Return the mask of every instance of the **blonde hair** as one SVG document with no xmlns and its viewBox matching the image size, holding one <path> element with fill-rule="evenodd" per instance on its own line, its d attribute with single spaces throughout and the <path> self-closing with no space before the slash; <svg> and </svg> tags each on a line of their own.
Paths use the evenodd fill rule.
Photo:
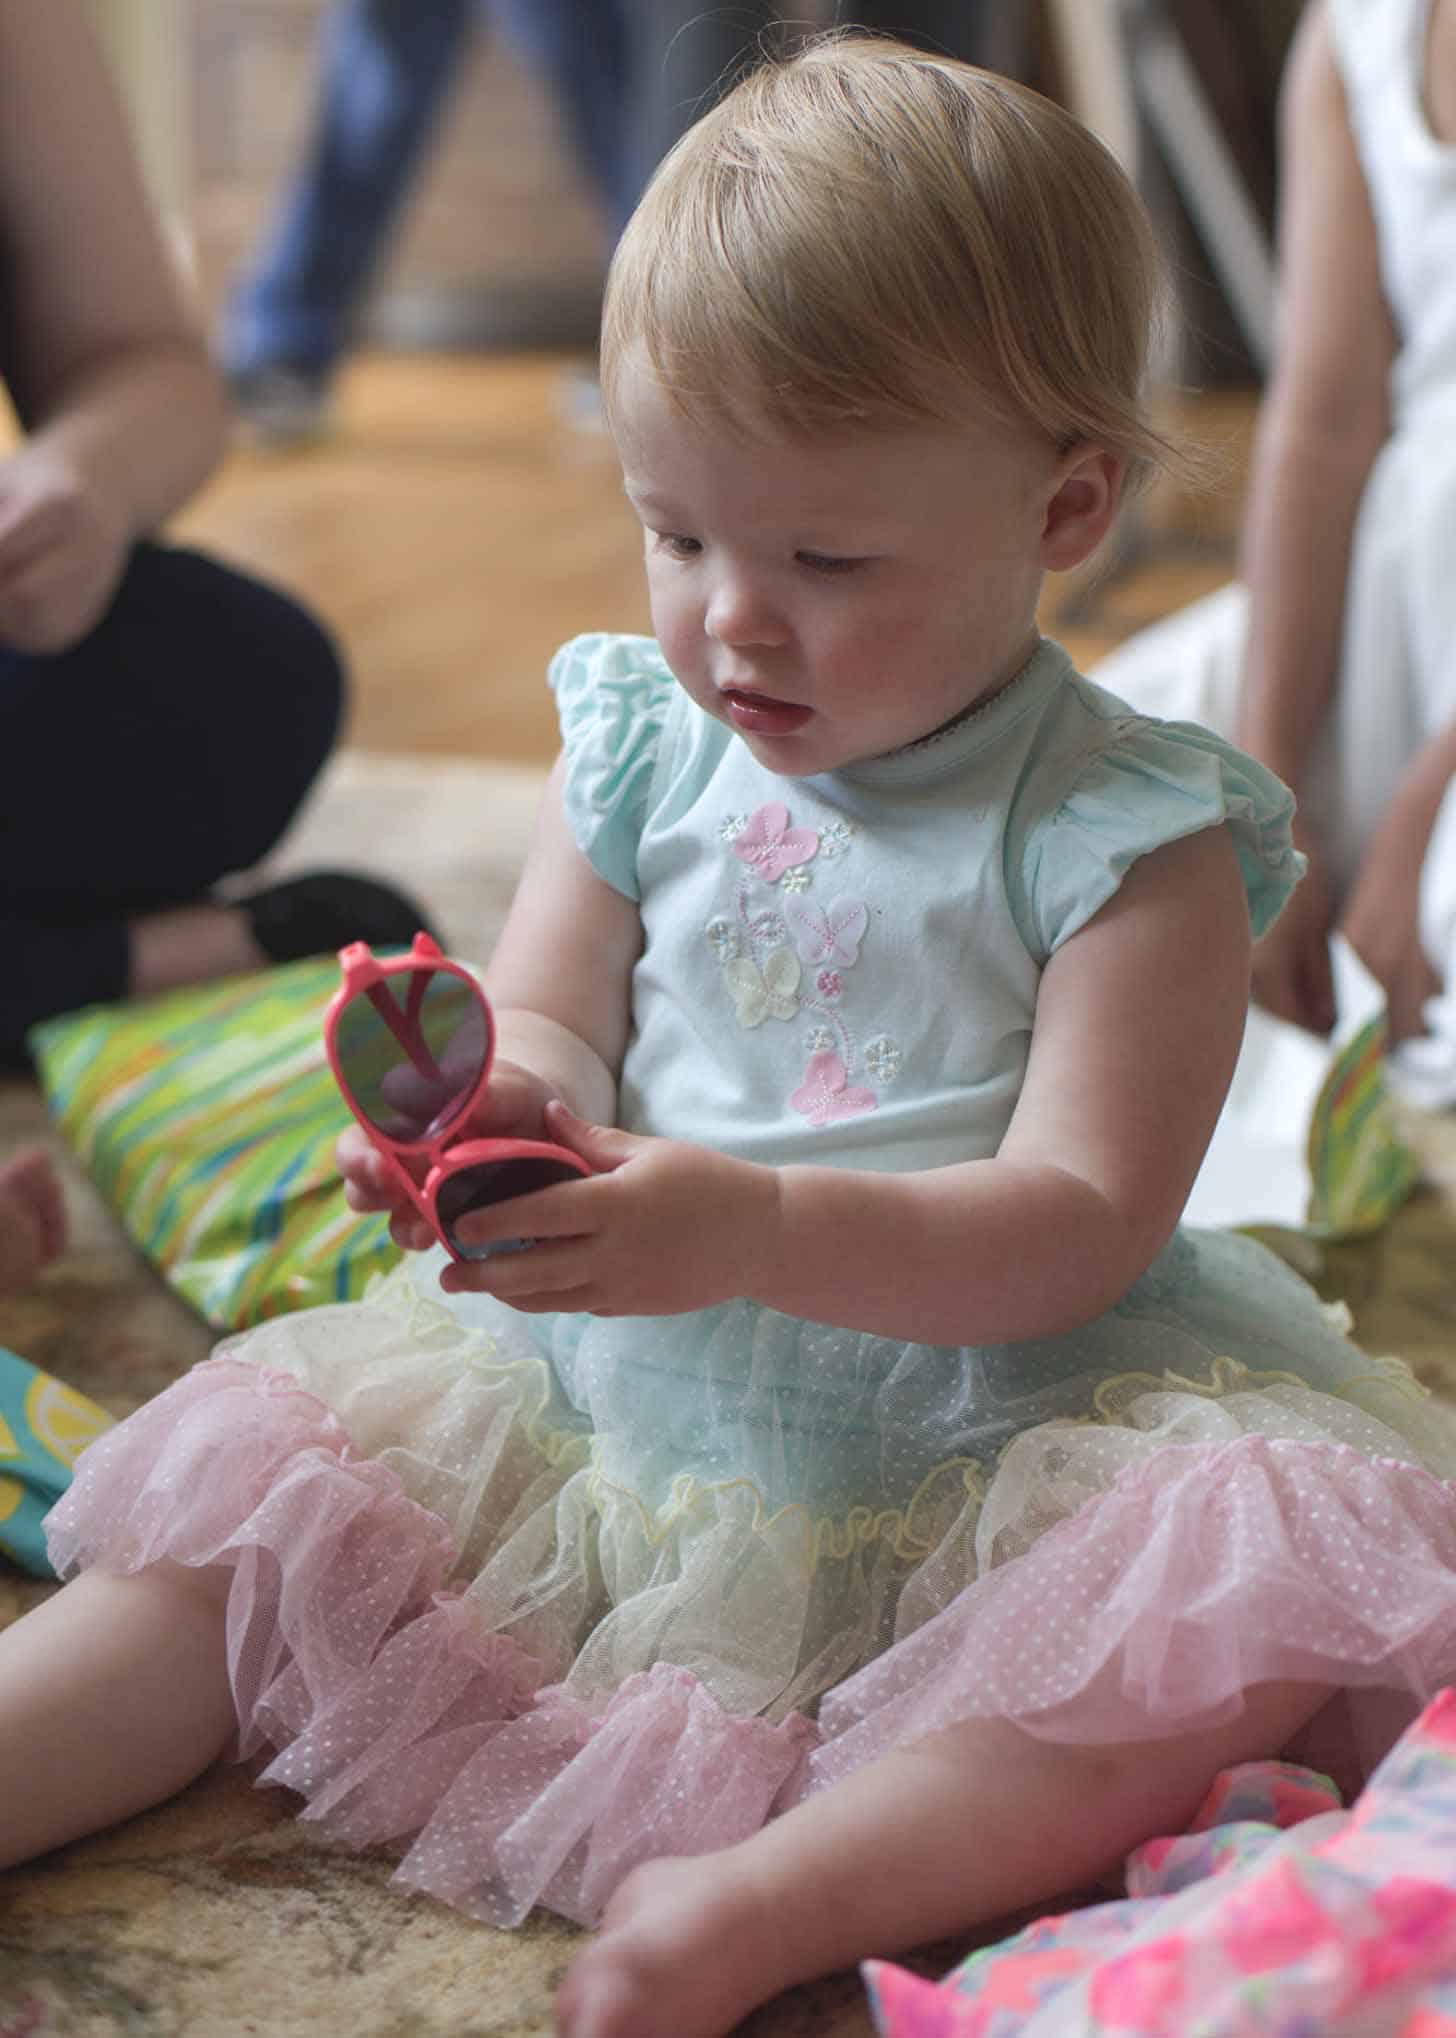
<svg viewBox="0 0 1456 2038">
<path fill-rule="evenodd" d="M 1147 359 L 1163 295 L 1161 260 L 1141 203 L 1109 151 L 1055 103 L 1003 77 L 882 38 L 839 30 L 755 69 L 684 135 L 661 165 L 622 237 L 609 273 L 603 315 L 601 376 L 610 420 L 623 364 L 638 348 L 673 402 L 690 416 L 789 434 L 839 426 L 965 421 L 969 412 L 1032 428 L 1060 448 L 1091 440 L 1123 457 L 1133 486 L 1172 451 L 1145 411 Z"/>
</svg>

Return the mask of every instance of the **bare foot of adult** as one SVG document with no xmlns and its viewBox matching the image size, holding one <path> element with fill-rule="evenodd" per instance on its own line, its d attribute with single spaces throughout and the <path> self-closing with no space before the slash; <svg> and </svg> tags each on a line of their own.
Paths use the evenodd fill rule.
<svg viewBox="0 0 1456 2038">
<path fill-rule="evenodd" d="M 268 966 L 269 958 L 255 938 L 246 915 L 237 907 L 206 902 L 149 915 L 130 923 L 130 990 L 133 996 L 146 996 L 183 986 L 261 970 Z"/>
<path fill-rule="evenodd" d="M 0 1164 L 0 1294 L 12 1293 L 29 1285 L 42 1268 L 62 1252 L 67 1234 L 63 1190 L 49 1155 L 40 1147 L 23 1150 Z"/>
<path fill-rule="evenodd" d="M 330 956 L 359 939 L 377 948 L 407 948 L 418 931 L 433 932 L 421 906 L 393 885 L 359 872 L 320 870 L 272 883 L 231 901 L 203 901 L 138 918 L 129 924 L 131 995 L 143 996 L 317 956 Z"/>
<path fill-rule="evenodd" d="M 749 2011 L 801 1977 L 779 1970 L 774 1951 L 779 1937 L 757 1886 L 738 1868 L 736 1849 L 693 1858 L 653 1860 L 626 1877 L 606 1909 L 600 1931 L 572 1964 L 554 2005 L 560 2038 L 724 2038 Z"/>
</svg>

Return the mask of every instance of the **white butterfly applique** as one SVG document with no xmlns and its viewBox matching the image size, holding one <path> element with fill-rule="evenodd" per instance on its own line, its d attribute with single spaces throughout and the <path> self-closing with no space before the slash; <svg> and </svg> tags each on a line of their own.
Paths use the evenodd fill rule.
<svg viewBox="0 0 1456 2038">
<path fill-rule="evenodd" d="M 789 1020 L 797 1013 L 801 966 L 796 956 L 788 948 L 778 948 L 768 954 L 761 969 L 750 957 L 737 956 L 724 964 L 723 974 L 733 999 L 738 1020 L 743 1028 L 754 1028 L 769 1018 Z"/>
</svg>

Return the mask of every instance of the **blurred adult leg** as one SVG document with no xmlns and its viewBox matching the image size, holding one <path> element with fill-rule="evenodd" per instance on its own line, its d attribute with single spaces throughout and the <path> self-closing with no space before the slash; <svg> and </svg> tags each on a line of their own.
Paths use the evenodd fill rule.
<svg viewBox="0 0 1456 2038">
<path fill-rule="evenodd" d="M 812 0 L 776 5 L 770 0 L 725 0 L 725 4 L 704 7 L 689 0 L 636 0 L 630 9 L 634 110 L 631 126 L 638 148 L 638 174 L 643 184 L 667 150 L 760 56 L 823 24 L 821 13 Z M 856 26 L 899 37 L 915 45 L 1016 75 L 1024 68 L 1030 32 L 1028 0 L 832 0 L 827 19 L 835 26 Z"/>
<path fill-rule="evenodd" d="M 630 132 L 629 77 L 637 32 L 628 21 L 639 0 L 496 0 L 494 13 L 507 37 L 550 86 L 562 112 L 566 136 L 603 201 L 614 234 L 618 232 L 635 206 L 641 190 L 639 154 Z"/>
<path fill-rule="evenodd" d="M 475 0 L 337 0 L 324 22 L 311 133 L 258 256 L 233 295 L 222 336 L 225 366 L 238 379 L 282 365 L 323 381 L 347 346 L 352 321 L 455 79 L 477 14 Z"/>
<path fill-rule="evenodd" d="M 833 0 L 832 19 L 838 23 L 851 23 L 899 37 L 916 45 L 1014 76 L 1023 74 L 1029 52 L 1032 11 L 1028 0 Z"/>
<path fill-rule="evenodd" d="M 635 175 L 643 187 L 658 163 L 684 131 L 731 86 L 762 49 L 774 46 L 780 23 L 793 14 L 793 5 L 775 5 L 772 0 L 722 0 L 722 4 L 696 5 L 690 0 L 631 0 L 632 69 L 630 135 L 636 151 Z M 806 6 L 802 27 L 809 27 L 811 10 Z"/>
</svg>

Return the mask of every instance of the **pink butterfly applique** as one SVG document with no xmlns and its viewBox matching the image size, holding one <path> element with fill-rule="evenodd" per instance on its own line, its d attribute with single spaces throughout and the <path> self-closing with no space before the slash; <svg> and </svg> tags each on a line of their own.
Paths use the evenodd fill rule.
<svg viewBox="0 0 1456 2038">
<path fill-rule="evenodd" d="M 791 931 L 800 958 L 809 965 L 834 964 L 847 968 L 856 964 L 868 917 L 868 907 L 863 901 L 847 897 L 833 900 L 825 911 L 807 900 L 790 898 L 784 902 L 784 917 Z"/>
<path fill-rule="evenodd" d="M 809 862 L 819 849 L 819 837 L 813 829 L 788 827 L 788 809 L 782 802 L 769 802 L 750 815 L 732 845 L 734 854 L 768 883 L 776 882 L 787 869 Z"/>
<path fill-rule="evenodd" d="M 878 1101 L 872 1091 L 848 1085 L 846 1068 L 839 1055 L 831 1050 L 813 1054 L 807 1065 L 804 1082 L 789 1098 L 790 1105 L 816 1127 L 876 1109 Z"/>
</svg>

